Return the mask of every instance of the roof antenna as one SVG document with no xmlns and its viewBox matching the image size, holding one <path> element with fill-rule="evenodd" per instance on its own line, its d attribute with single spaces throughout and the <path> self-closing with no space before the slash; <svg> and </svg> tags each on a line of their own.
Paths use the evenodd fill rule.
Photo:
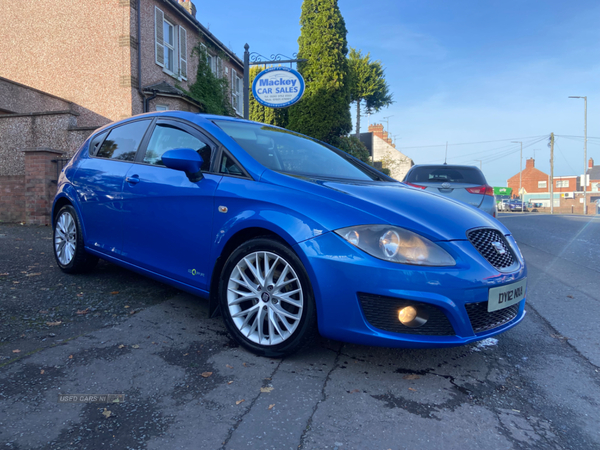
<svg viewBox="0 0 600 450">
<path fill-rule="evenodd" d="M 444 165 L 447 165 L 447 156 L 448 142 L 446 142 L 446 146 L 445 157 Z"/>
</svg>

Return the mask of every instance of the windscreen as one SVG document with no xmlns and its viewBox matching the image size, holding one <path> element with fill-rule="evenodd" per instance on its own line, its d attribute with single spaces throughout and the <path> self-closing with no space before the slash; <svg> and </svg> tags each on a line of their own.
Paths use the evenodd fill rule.
<svg viewBox="0 0 600 450">
<path fill-rule="evenodd" d="M 276 171 L 294 175 L 322 178 L 333 178 L 359 180 L 372 180 L 377 179 L 370 174 L 324 145 L 291 131 L 259 124 L 219 120 L 214 120 L 215 123 L 257 161 L 269 169 Z"/>
<path fill-rule="evenodd" d="M 414 167 L 408 175 L 406 181 L 414 183 L 434 183 L 438 182 L 461 183 L 480 185 L 485 185 L 486 181 L 482 173 L 477 168 L 442 166 L 425 166 L 421 167 Z"/>
</svg>

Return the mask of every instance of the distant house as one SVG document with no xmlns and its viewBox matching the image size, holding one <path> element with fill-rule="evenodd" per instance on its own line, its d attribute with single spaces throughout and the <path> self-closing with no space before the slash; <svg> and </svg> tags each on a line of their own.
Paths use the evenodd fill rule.
<svg viewBox="0 0 600 450">
<path fill-rule="evenodd" d="M 550 207 L 550 179 L 549 175 L 535 168 L 535 162 L 533 158 L 526 159 L 526 166 L 524 170 L 508 179 L 507 186 L 513 189 L 513 197 L 523 196 L 524 201 L 528 201 L 542 204 L 543 207 Z M 565 212 L 583 212 L 583 188 L 580 182 L 580 177 L 573 175 L 568 176 L 556 176 L 553 178 L 554 206 L 563 208 Z M 588 173 L 593 173 L 598 179 L 597 185 L 596 189 L 600 188 L 600 166 L 593 166 L 593 160 L 590 159 Z M 587 188 L 587 202 L 589 206 L 594 201 L 590 194 L 590 184 L 594 185 L 591 181 Z M 593 168 L 598 167 L 597 173 Z M 519 186 L 521 186 L 521 190 L 519 193 Z M 591 180 L 593 175 L 589 175 Z"/>
<path fill-rule="evenodd" d="M 369 125 L 368 133 L 360 133 L 359 138 L 369 152 L 376 166 L 390 170 L 390 176 L 401 182 L 410 168 L 414 165 L 414 161 L 396 149 L 394 144 L 392 143 L 392 139 L 388 137 L 388 132 L 384 131 L 382 124 Z"/>
<path fill-rule="evenodd" d="M 242 86 L 243 62 L 195 18 L 196 9 L 190 0 L 131 0 L 65 1 L 49 0 L 23 1 L 3 0 L 0 28 L 7 31 L 7 38 L 0 40 L 0 172 L 0 221 L 29 221 L 28 204 L 43 204 L 43 215 L 31 222 L 47 223 L 47 197 L 51 197 L 50 177 L 56 180 L 56 174 L 44 174 L 44 201 L 24 198 L 25 184 L 36 180 L 25 181 L 27 154 L 43 159 L 49 164 L 59 156 L 70 157 L 94 130 L 110 122 L 145 112 L 172 109 L 196 112 L 203 112 L 203 105 L 186 94 L 196 77 L 198 62 L 194 49 L 205 50 L 212 73 L 229 80 L 231 105 L 238 116 L 243 116 Z"/>
</svg>

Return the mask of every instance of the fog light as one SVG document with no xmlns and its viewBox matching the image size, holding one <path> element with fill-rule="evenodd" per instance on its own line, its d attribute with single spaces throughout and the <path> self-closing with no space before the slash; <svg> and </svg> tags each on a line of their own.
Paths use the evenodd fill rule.
<svg viewBox="0 0 600 450">
<path fill-rule="evenodd" d="M 429 314 L 426 308 L 409 305 L 402 308 L 398 311 L 398 320 L 404 325 L 410 328 L 417 328 L 423 326 L 427 322 L 429 318 Z"/>
<path fill-rule="evenodd" d="M 412 306 L 408 306 L 401 309 L 398 314 L 398 318 L 401 323 L 405 325 L 409 324 L 411 322 L 416 318 L 417 314 L 417 309 Z"/>
</svg>

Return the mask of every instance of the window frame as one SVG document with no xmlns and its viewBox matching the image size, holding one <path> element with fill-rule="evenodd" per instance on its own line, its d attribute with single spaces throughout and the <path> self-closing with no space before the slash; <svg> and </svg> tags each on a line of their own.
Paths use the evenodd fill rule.
<svg viewBox="0 0 600 450">
<path fill-rule="evenodd" d="M 556 180 L 556 188 L 568 188 L 569 186 L 569 180 Z M 559 184 L 560 182 L 560 186 Z"/>
<path fill-rule="evenodd" d="M 163 33 L 164 57 L 164 70 L 171 74 L 175 74 L 177 71 L 177 66 L 175 63 L 177 52 L 176 26 L 170 22 L 167 18 L 163 18 L 163 31 L 164 29 L 164 23 L 171 27 L 172 33 L 173 43 L 168 45 L 164 30 Z M 172 57 L 169 61 L 171 62 L 172 68 L 167 67 L 167 58 L 168 50 L 172 50 Z"/>
<path fill-rule="evenodd" d="M 189 122 L 175 118 L 157 117 L 153 122 L 149 128 L 149 131 L 141 144 L 135 159 L 132 163 L 148 166 L 169 169 L 168 167 L 149 163 L 143 161 L 151 138 L 156 126 L 161 125 L 167 125 L 178 129 L 191 135 L 207 145 L 211 148 L 211 159 L 208 171 L 203 170 L 202 173 L 209 173 L 218 174 L 218 170 L 215 170 L 215 162 L 219 147 L 215 140 L 205 134 L 196 126 Z"/>
<path fill-rule="evenodd" d="M 542 181 L 538 181 L 538 189 L 547 189 L 547 181 L 545 180 L 540 180 Z"/>
</svg>

